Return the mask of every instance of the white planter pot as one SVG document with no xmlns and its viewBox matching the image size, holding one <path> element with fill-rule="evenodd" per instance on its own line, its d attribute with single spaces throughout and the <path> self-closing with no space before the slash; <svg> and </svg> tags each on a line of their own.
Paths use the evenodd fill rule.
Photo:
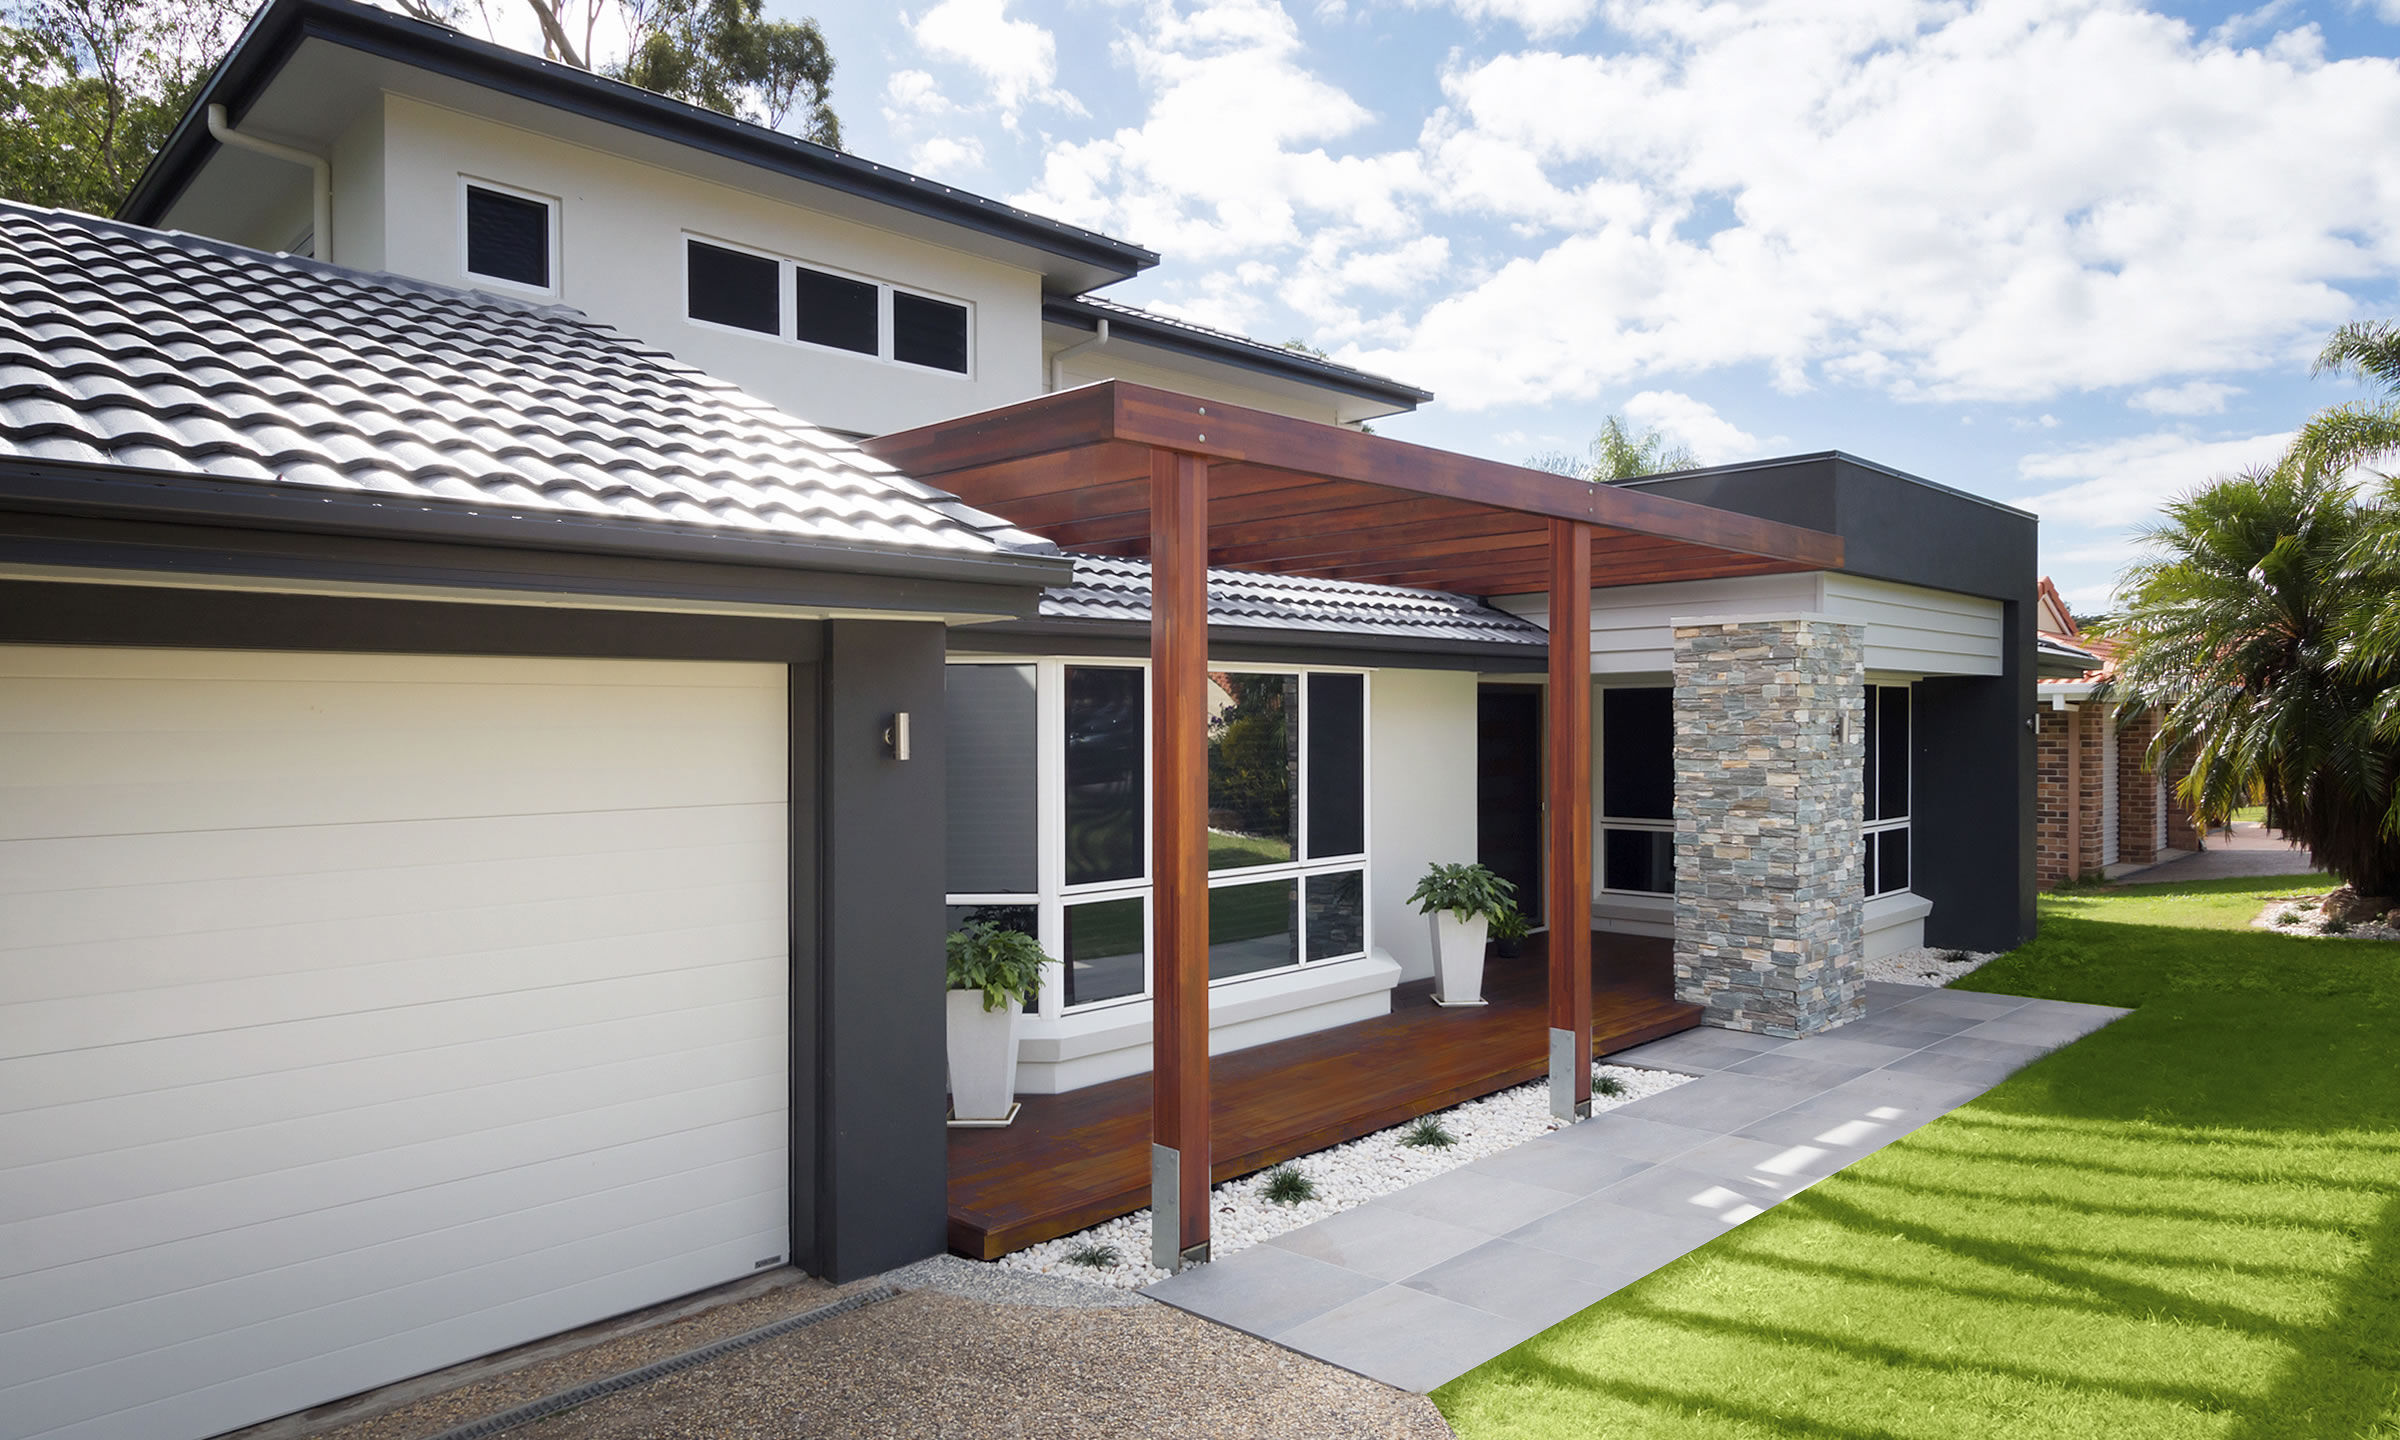
<svg viewBox="0 0 2400 1440">
<path fill-rule="evenodd" d="M 1478 916 L 1462 922 L 1446 909 L 1428 916 L 1437 965 L 1436 1002 L 1446 1006 L 1483 1004 L 1481 989 L 1489 916 Z"/>
<path fill-rule="evenodd" d="M 1006 1119 L 1013 1101 L 1017 1056 L 1017 1026 L 1022 1004 L 1011 998 L 1002 1008 L 986 1012 L 980 990 L 954 990 L 947 992 L 947 1048 L 953 1119 L 998 1121 Z"/>
</svg>

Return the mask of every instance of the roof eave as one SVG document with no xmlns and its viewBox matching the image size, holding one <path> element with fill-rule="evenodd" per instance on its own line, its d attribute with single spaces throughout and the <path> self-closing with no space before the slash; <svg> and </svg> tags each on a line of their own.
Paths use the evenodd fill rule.
<svg viewBox="0 0 2400 1440">
<path fill-rule="evenodd" d="M 210 104 L 224 104 L 236 123 L 306 39 L 316 38 L 751 164 L 1016 243 L 1104 274 L 1082 290 L 1130 277 L 1159 263 L 1158 253 L 1124 241 L 1052 221 L 885 166 L 405 16 L 326 0 L 274 0 L 259 12 L 207 80 L 117 212 L 120 219 L 156 226 L 216 148 L 203 119 Z"/>
<path fill-rule="evenodd" d="M 1093 331 L 1104 318 L 1117 331 L 1138 342 L 1246 370 L 1340 392 L 1394 407 L 1394 412 L 1412 410 L 1436 399 L 1432 391 L 1261 343 L 1224 340 L 1172 324 L 1085 305 L 1073 297 L 1052 297 L 1044 303 L 1044 320 Z"/>
</svg>

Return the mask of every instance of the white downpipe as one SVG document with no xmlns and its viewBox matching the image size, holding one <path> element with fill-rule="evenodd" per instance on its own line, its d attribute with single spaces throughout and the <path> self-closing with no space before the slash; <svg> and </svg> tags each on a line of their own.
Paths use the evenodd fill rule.
<svg viewBox="0 0 2400 1440">
<path fill-rule="evenodd" d="M 1056 392 L 1065 388 L 1065 362 L 1070 358 L 1106 345 L 1110 338 L 1110 323 L 1108 319 L 1102 318 L 1097 321 L 1097 333 L 1095 338 L 1063 349 L 1052 358 L 1050 390 Z"/>
<path fill-rule="evenodd" d="M 309 167 L 313 173 L 313 214 L 311 243 L 313 258 L 330 263 L 333 259 L 330 164 L 326 159 L 310 152 L 264 140 L 235 131 L 229 126 L 226 106 L 212 103 L 206 109 L 207 126 L 212 137 L 223 144 Z"/>
</svg>

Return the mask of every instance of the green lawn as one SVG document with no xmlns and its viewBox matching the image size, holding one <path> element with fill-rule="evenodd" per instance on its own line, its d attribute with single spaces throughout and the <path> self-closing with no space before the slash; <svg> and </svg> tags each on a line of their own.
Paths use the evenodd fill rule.
<svg viewBox="0 0 2400 1440">
<path fill-rule="evenodd" d="M 2040 940 L 1989 965 L 1961 987 L 2137 1007 L 2124 1021 L 2040 1061 L 1985 1096 L 1443 1388 L 1432 1397 L 1466 1440 L 1530 1437 L 1807 1437 L 1818 1440 L 1900 1437 L 2400 1437 L 2400 944 L 2294 938 L 2246 928 L 2269 895 L 2325 888 L 2321 879 L 2289 876 L 2117 890 L 2087 889 L 2045 899 Z"/>
</svg>

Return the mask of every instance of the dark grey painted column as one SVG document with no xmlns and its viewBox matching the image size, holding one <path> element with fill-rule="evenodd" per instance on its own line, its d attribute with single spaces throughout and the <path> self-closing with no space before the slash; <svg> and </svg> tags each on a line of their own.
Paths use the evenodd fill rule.
<svg viewBox="0 0 2400 1440">
<path fill-rule="evenodd" d="M 946 1246 L 944 855 L 943 625 L 931 622 L 829 621 L 823 704 L 821 949 L 818 1002 L 819 1168 L 818 1255 L 820 1274 L 842 1281 L 938 1253 Z M 893 759 L 882 737 L 895 712 L 911 714 L 911 759 Z"/>
<path fill-rule="evenodd" d="M 2025 723 L 2035 710 L 2033 606 L 2029 601 L 2003 601 L 2003 674 L 1998 677 L 1944 677 L 1921 680 L 1914 687 L 1915 782 L 1912 803 L 1912 890 L 1934 903 L 1926 924 L 1926 944 L 1982 951 L 2004 951 L 2033 938 L 2036 926 L 2035 823 L 2036 817 L 2035 732 Z"/>
</svg>

